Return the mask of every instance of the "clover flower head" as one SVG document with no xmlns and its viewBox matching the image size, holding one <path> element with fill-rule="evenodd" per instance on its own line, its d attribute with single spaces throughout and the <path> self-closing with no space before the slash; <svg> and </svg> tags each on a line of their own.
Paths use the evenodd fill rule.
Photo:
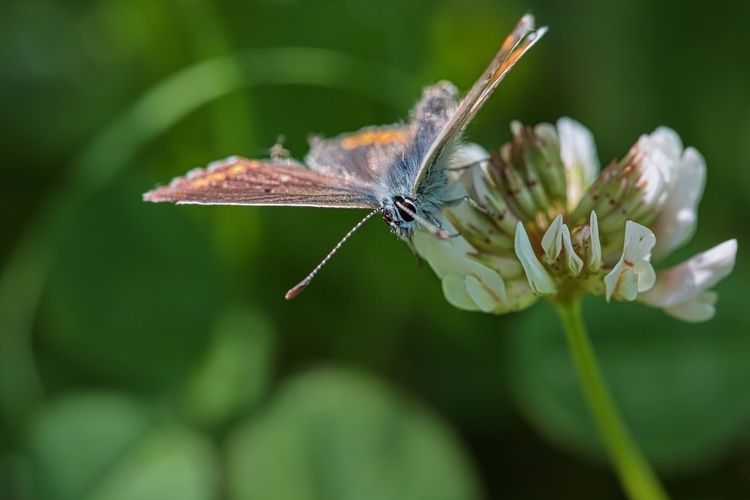
<svg viewBox="0 0 750 500">
<path fill-rule="evenodd" d="M 491 155 L 475 145 L 468 145 L 460 152 L 462 164 L 474 163 L 454 186 L 457 198 L 466 194 L 475 204 L 463 203 L 446 209 L 445 216 L 459 236 L 444 242 L 426 234 L 415 235 L 415 248 L 441 278 L 446 299 L 459 308 L 499 314 L 524 309 L 542 297 L 552 300 L 587 291 L 610 300 L 639 301 L 686 321 L 704 321 L 714 316 L 717 294 L 709 289 L 733 270 L 737 247 L 736 240 L 729 240 L 670 269 L 655 272 L 652 263 L 685 244 L 693 236 L 697 223 L 697 209 L 705 183 L 705 161 L 695 148 L 684 148 L 677 133 L 663 126 L 641 137 L 622 160 L 613 162 L 601 171 L 592 134 L 578 122 L 562 117 L 555 126 L 544 123 L 531 128 L 512 122 L 513 140 Z"/>
</svg>

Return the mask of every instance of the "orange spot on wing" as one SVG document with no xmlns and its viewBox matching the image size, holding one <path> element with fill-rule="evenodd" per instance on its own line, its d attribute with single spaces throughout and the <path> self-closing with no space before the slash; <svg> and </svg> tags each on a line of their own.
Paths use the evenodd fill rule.
<svg viewBox="0 0 750 500">
<path fill-rule="evenodd" d="M 349 150 L 364 146 L 368 146 L 374 144 L 387 144 L 395 142 L 402 143 L 406 143 L 407 135 L 405 131 L 397 130 L 386 130 L 380 131 L 370 130 L 356 135 L 350 136 L 342 140 L 341 144 L 343 148 Z"/>
<path fill-rule="evenodd" d="M 245 170 L 244 166 L 240 164 L 235 164 L 227 170 L 227 173 L 231 175 L 239 174 Z"/>
<path fill-rule="evenodd" d="M 209 185 L 209 181 L 205 179 L 199 179 L 197 180 L 192 182 L 191 186 L 195 188 L 200 188 L 205 187 Z"/>
<path fill-rule="evenodd" d="M 218 172 L 217 172 L 208 176 L 208 180 L 209 179 L 212 181 L 222 181 L 226 179 L 226 175 L 222 173 Z"/>
<path fill-rule="evenodd" d="M 249 161 L 248 162 L 248 167 L 251 168 L 258 168 L 261 166 L 260 162 L 254 161 L 255 160 L 251 160 Z"/>
</svg>

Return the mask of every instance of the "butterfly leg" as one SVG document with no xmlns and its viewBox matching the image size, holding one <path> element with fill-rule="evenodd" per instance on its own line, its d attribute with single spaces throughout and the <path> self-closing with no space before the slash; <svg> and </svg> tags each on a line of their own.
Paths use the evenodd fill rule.
<svg viewBox="0 0 750 500">
<path fill-rule="evenodd" d="M 468 164 L 455 167 L 451 167 L 445 168 L 445 171 L 463 171 L 468 169 L 476 165 L 489 161 L 489 158 L 485 158 L 470 163 Z"/>
<path fill-rule="evenodd" d="M 481 205 L 477 202 L 468 196 L 464 196 L 459 198 L 445 202 L 444 205 L 448 207 L 457 205 L 463 202 L 467 202 L 473 208 L 490 217 L 501 219 L 503 218 L 503 215 Z"/>
<path fill-rule="evenodd" d="M 429 215 L 429 217 L 434 224 L 441 229 L 442 229 L 442 225 L 440 221 L 435 217 L 431 215 Z M 457 232 L 458 233 L 447 233 L 448 238 L 455 238 L 461 236 L 461 234 Z M 464 200 L 459 200 L 462 201 Z"/>
</svg>

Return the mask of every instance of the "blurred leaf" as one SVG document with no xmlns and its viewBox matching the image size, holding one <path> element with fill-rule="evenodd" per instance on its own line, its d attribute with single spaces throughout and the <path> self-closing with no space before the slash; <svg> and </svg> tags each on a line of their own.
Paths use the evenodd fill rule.
<svg viewBox="0 0 750 500">
<path fill-rule="evenodd" d="M 226 290 L 207 236 L 185 215 L 184 208 L 141 203 L 138 186 L 125 179 L 95 196 L 82 206 L 71 227 L 65 232 L 48 284 L 41 335 L 44 344 L 65 361 L 73 362 L 101 376 L 152 387 L 179 382 L 197 359 L 205 345 L 212 323 L 224 304 Z"/>
<path fill-rule="evenodd" d="M 71 500 L 78 499 L 95 500 L 158 499 L 201 500 L 215 497 L 217 470 L 216 458 L 211 444 L 203 437 L 173 425 L 155 425 L 153 417 L 146 407 L 125 396 L 105 393 L 68 396 L 43 407 L 32 418 L 29 429 L 29 447 L 38 499 Z"/>
<path fill-rule="evenodd" d="M 257 418 L 248 421 L 228 438 L 228 488 L 231 499 L 275 499 L 296 500 L 317 498 L 334 499 L 423 499 L 428 500 L 481 498 L 472 467 L 452 432 L 431 414 L 398 396 L 376 379 L 347 370 L 327 369 L 312 372 L 290 381 L 269 408 Z"/>
<path fill-rule="evenodd" d="M 183 408 L 188 420 L 202 426 L 212 426 L 220 424 L 240 410 L 256 403 L 265 392 L 269 382 L 272 362 L 272 347 L 273 339 L 271 327 L 259 313 L 242 308 L 233 308 L 223 314 L 214 328 L 210 345 L 203 361 L 196 371 L 189 379 L 185 389 Z"/>
<path fill-rule="evenodd" d="M 598 299 L 587 300 L 584 314 L 603 372 L 622 413 L 636 440 L 653 463 L 664 471 L 675 472 L 711 465 L 724 454 L 750 416 L 750 364 L 746 355 L 750 350 L 750 319 L 746 312 L 745 285 L 739 276 L 732 276 L 717 288 L 722 292 L 716 317 L 709 322 L 698 324 L 682 323 L 657 310 L 630 303 L 605 303 Z M 585 406 L 559 323 L 550 307 L 525 314 L 525 319 L 511 339 L 509 352 L 512 387 L 515 399 L 534 425 L 552 440 L 572 450 L 589 455 L 602 453 L 593 423 Z"/>
<path fill-rule="evenodd" d="M 80 498 L 98 476 L 102 475 L 138 440 L 145 434 L 152 422 L 144 407 L 132 400 L 122 396 L 101 394 L 76 396 L 50 404 L 32 419 L 30 434 L 30 451 L 34 461 L 35 469 L 42 495 L 49 498 Z"/>
<path fill-rule="evenodd" d="M 212 443 L 205 437 L 176 426 L 164 426 L 153 430 L 126 456 L 119 462 L 118 466 L 109 472 L 85 500 L 194 500 L 213 499 L 217 497 L 219 470 L 219 465 Z"/>
</svg>

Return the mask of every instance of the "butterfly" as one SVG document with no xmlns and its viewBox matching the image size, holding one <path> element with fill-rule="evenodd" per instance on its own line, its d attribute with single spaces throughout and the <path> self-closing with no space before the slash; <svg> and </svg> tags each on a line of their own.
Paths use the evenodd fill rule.
<svg viewBox="0 0 750 500">
<path fill-rule="evenodd" d="M 357 229 L 378 212 L 397 236 L 409 242 L 418 226 L 444 240 L 451 236 L 441 228 L 439 217 L 441 209 L 464 200 L 450 198 L 449 171 L 453 165 L 465 128 L 510 69 L 546 32 L 546 28 L 534 29 L 534 17 L 528 13 L 519 21 L 487 68 L 461 101 L 456 87 L 445 81 L 426 88 L 411 113 L 409 123 L 367 128 L 328 139 L 310 137 L 310 150 L 302 163 L 273 154 L 271 159 L 253 160 L 235 156 L 211 163 L 206 169 L 193 169 L 184 176 L 173 179 L 169 185 L 156 188 L 142 195 L 145 201 L 214 205 L 273 205 L 372 209 L 370 213 L 351 230 L 304 280 L 287 292 L 286 298 L 291 299 L 301 292 L 338 249 Z"/>
</svg>

